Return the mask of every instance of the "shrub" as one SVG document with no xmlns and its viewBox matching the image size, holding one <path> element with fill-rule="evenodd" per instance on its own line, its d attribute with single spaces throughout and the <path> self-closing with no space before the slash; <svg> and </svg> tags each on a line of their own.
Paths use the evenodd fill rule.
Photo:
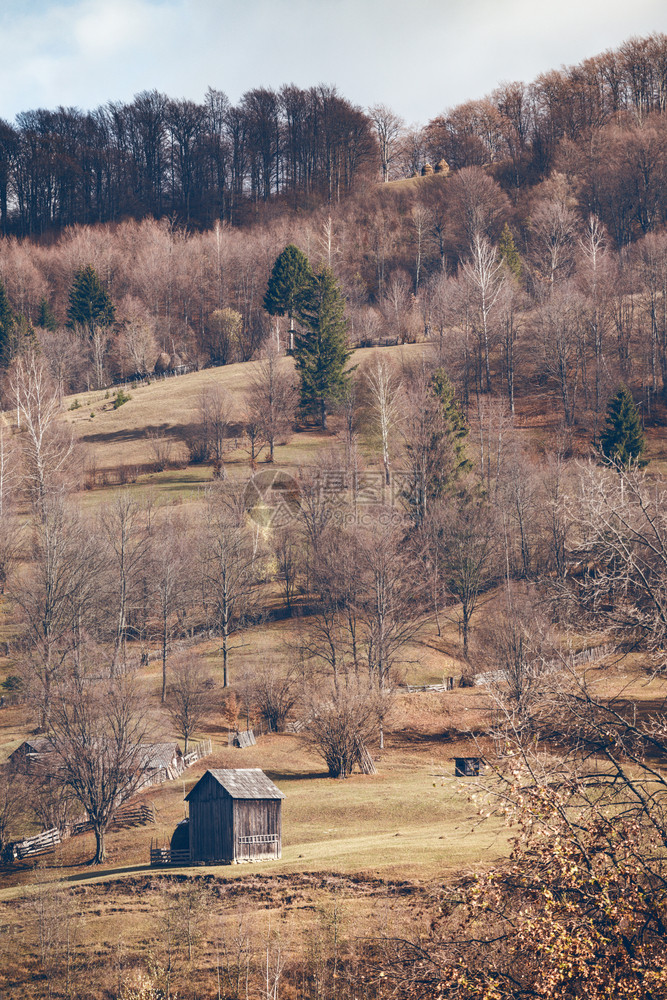
<svg viewBox="0 0 667 1000">
<path fill-rule="evenodd" d="M 125 392 L 121 387 L 116 393 L 113 404 L 113 408 L 117 409 L 132 398 L 130 394 Z"/>
</svg>

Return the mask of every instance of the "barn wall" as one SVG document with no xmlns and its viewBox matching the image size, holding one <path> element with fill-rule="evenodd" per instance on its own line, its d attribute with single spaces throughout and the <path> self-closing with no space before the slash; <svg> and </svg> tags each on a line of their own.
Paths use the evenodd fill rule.
<svg viewBox="0 0 667 1000">
<path fill-rule="evenodd" d="M 266 800 L 234 800 L 234 812 L 235 860 L 256 860 L 281 857 L 281 807 L 282 803 L 280 799 L 268 799 Z M 273 834 L 278 840 L 273 842 L 247 843 L 239 842 L 239 838 L 262 837 Z"/>
<path fill-rule="evenodd" d="M 195 795 L 189 799 L 190 830 L 190 854 L 192 862 L 217 862 L 232 861 L 234 857 L 233 825 L 233 801 L 226 792 L 215 779 L 211 778 L 197 786 Z"/>
</svg>

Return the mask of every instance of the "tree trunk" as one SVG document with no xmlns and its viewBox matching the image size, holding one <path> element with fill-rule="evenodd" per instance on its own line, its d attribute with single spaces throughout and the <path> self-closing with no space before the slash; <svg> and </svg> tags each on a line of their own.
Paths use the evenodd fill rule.
<svg viewBox="0 0 667 1000">
<path fill-rule="evenodd" d="M 93 863 L 95 864 L 99 864 L 103 862 L 106 856 L 105 847 L 105 830 L 104 826 L 95 826 L 94 830 L 96 841 L 96 851 Z"/>
</svg>

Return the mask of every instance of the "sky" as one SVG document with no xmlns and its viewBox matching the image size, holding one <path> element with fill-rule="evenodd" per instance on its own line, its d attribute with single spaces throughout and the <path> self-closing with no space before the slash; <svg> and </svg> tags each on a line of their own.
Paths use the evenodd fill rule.
<svg viewBox="0 0 667 1000">
<path fill-rule="evenodd" d="M 41 107 L 76 106 L 87 111 L 109 101 L 129 101 L 140 91 L 156 89 L 172 97 L 201 101 L 209 86 L 225 92 L 234 104 L 250 88 L 263 86 L 335 84 L 342 95 L 362 107 L 385 103 L 410 124 L 422 125 L 446 109 L 467 100 L 482 97 L 504 80 L 532 81 L 539 73 L 575 63 L 618 45 L 631 36 L 667 30 L 666 0 L 346 0 L 0 0 L 0 117 L 13 121 L 18 112 Z"/>
</svg>

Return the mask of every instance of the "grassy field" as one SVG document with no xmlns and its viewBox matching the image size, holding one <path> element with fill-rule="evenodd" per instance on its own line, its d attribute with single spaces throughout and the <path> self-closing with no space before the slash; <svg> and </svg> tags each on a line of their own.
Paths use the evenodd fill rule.
<svg viewBox="0 0 667 1000">
<path fill-rule="evenodd" d="M 215 752 L 176 781 L 140 793 L 155 808 L 156 824 L 108 832 L 108 860 L 97 869 L 89 865 L 95 846 L 91 833 L 70 839 L 36 863 L 15 864 L 0 873 L 0 973 L 0 995 L 33 996 L 27 983 L 38 958 L 39 929 L 35 922 L 42 891 L 63 889 L 77 910 L 77 946 L 81 963 L 103 991 L 109 968 L 121 967 L 120 941 L 133 962 L 164 961 L 162 930 L 172 899 L 180 906 L 189 886 L 215 890 L 214 920 L 202 938 L 212 955 L 217 934 L 233 933 L 240 902 L 262 916 L 255 933 L 266 934 L 266 918 L 280 926 L 291 949 L 315 925 L 324 933 L 337 906 L 348 931 L 357 935 L 377 930 L 380 911 L 384 929 L 416 934 L 441 885 L 507 857 L 511 832 L 498 819 L 480 821 L 472 784 L 453 778 L 453 758 L 482 750 L 492 700 L 484 687 L 408 694 L 402 684 L 434 684 L 464 671 L 458 628 L 452 618 L 442 620 L 442 635 L 430 623 L 405 650 L 393 683 L 397 685 L 383 749 L 370 747 L 379 773 L 340 781 L 325 776 L 322 761 L 293 735 L 273 734 L 260 737 L 256 747 L 241 751 L 228 747 L 228 727 L 245 724 L 239 700 L 222 691 L 220 641 L 209 640 L 189 649 L 188 656 L 205 662 L 213 676 L 212 711 L 199 736 L 210 738 Z M 92 512 L 118 488 L 118 469 L 131 466 L 126 488 L 141 500 L 151 496 L 162 504 L 195 505 L 214 476 L 210 466 L 185 466 L 183 431 L 196 420 L 199 395 L 211 382 L 220 385 L 230 400 L 233 421 L 242 421 L 244 395 L 254 362 L 180 376 L 129 389 L 132 399 L 114 411 L 112 392 L 83 393 L 66 401 L 65 417 L 86 449 L 89 469 L 96 471 L 97 488 L 80 493 L 81 502 Z M 282 860 L 260 864 L 157 871 L 148 868 L 150 842 L 166 843 L 185 812 L 183 798 L 207 767 L 262 767 L 284 793 Z M 268 661 L 283 669 L 294 662 L 305 620 L 298 617 L 251 626 L 232 638 L 229 667 L 232 685 Z M 664 679 L 647 674 L 641 657 L 631 656 L 587 667 L 588 677 L 603 696 L 638 702 L 640 712 L 648 713 L 663 704 L 667 689 Z M 304 428 L 276 449 L 275 467 L 295 470 L 338 444 L 335 419 L 330 433 Z M 155 740 L 179 738 L 159 701 L 162 665 L 154 659 L 135 676 L 150 705 Z M 9 705 L 0 712 L 0 760 L 5 758 L 31 731 L 32 721 L 25 707 Z M 550 432 L 548 419 L 533 401 L 521 409 L 518 424 L 538 451 Z M 149 430 L 173 441 L 172 465 L 165 472 L 147 472 L 152 460 Z M 243 480 L 252 474 L 248 454 L 232 435 L 225 458 L 227 475 Z M 3 644 L 14 638 L 4 605 L 0 604 L 0 681 L 13 671 L 12 656 L 2 656 Z M 651 433 L 648 448 L 656 473 L 666 466 L 667 442 Z M 384 349 L 396 358 L 418 358 L 426 345 Z M 31 957 L 23 973 L 12 978 L 13 948 Z M 370 468 L 379 460 L 371 442 L 361 439 L 362 458 Z M 264 584 L 266 606 L 277 604 L 280 596 L 274 584 Z M 478 621 L 494 614 L 494 594 L 478 613 Z M 372 351 L 356 350 L 353 363 L 362 364 Z M 583 637 L 571 637 L 576 648 Z"/>
</svg>

